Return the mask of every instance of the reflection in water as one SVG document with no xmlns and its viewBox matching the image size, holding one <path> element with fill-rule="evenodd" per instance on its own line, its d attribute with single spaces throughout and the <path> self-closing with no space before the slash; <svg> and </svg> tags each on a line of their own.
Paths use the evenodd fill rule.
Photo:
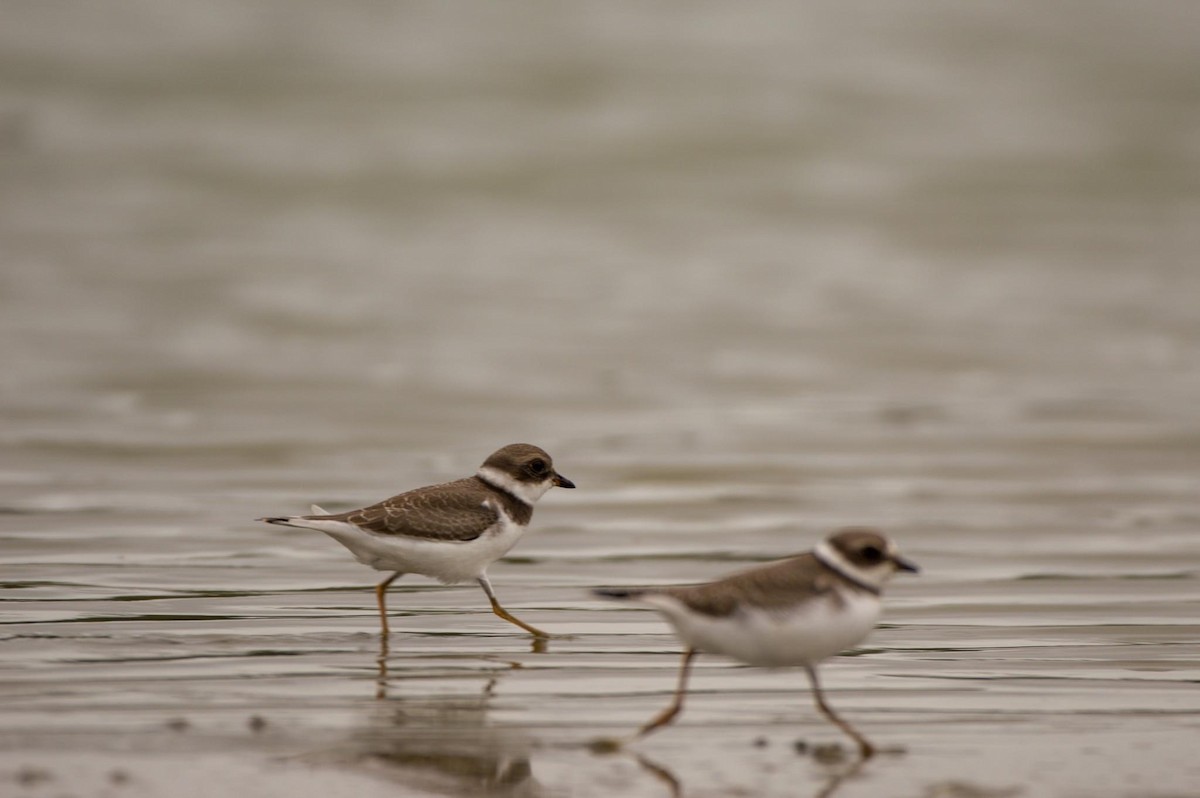
<svg viewBox="0 0 1200 798">
<path fill-rule="evenodd" d="M 381 636 L 379 653 L 376 658 L 377 671 L 376 676 L 376 690 L 375 697 L 378 701 L 387 699 L 389 686 L 389 663 L 390 647 L 387 636 Z M 485 684 L 482 693 L 482 699 L 490 698 L 498 679 L 497 675 L 492 675 Z M 502 670 L 516 670 L 524 667 L 521 662 L 509 660 L 499 660 L 506 667 Z M 534 638 L 533 653 L 541 653 L 545 651 L 545 640 Z"/>
<path fill-rule="evenodd" d="M 382 700 L 387 697 L 388 675 L 388 660 L 389 650 L 388 635 L 380 635 L 380 650 L 377 657 L 376 700 Z"/>
<path fill-rule="evenodd" d="M 405 784 L 449 794 L 474 795 L 540 795 L 543 791 L 533 779 L 530 757 L 531 742 L 513 730 L 491 726 L 487 721 L 488 705 L 498 677 L 489 678 L 477 695 L 388 698 L 388 648 L 385 639 L 377 657 L 376 701 L 364 727 L 352 733 L 345 750 L 354 766 Z"/>
<path fill-rule="evenodd" d="M 365 727 L 351 734 L 348 753 L 355 766 L 382 772 L 389 778 L 409 784 L 420 783 L 422 788 L 464 795 L 542 795 L 540 786 L 533 780 L 529 754 L 531 743 L 517 732 L 487 724 L 488 705 L 499 677 L 488 678 L 477 696 L 466 695 L 389 698 L 389 645 L 386 637 L 381 637 L 377 658 L 376 702 Z M 521 668 L 520 663 L 511 662 L 509 669 Z"/>
<path fill-rule="evenodd" d="M 860 757 L 847 766 L 832 767 L 826 770 L 828 775 L 825 781 L 813 796 L 813 798 L 831 798 L 845 782 L 857 775 L 865 765 L 868 758 Z M 664 765 L 638 753 L 630 753 L 638 765 L 667 786 L 671 798 L 681 798 L 685 795 L 683 782 L 673 771 Z"/>
<path fill-rule="evenodd" d="M 683 794 L 683 785 L 671 770 L 640 754 L 635 754 L 634 758 L 639 766 L 667 785 L 671 798 L 680 798 Z"/>
<path fill-rule="evenodd" d="M 820 790 L 814 794 L 814 798 L 831 798 L 842 784 L 855 776 L 862 770 L 866 763 L 866 758 L 859 758 L 848 766 L 834 769 L 830 769 L 828 779 Z"/>
</svg>

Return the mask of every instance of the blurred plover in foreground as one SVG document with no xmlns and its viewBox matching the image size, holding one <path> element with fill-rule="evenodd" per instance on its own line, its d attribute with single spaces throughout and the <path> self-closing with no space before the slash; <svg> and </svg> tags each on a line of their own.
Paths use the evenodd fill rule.
<svg viewBox="0 0 1200 798">
<path fill-rule="evenodd" d="M 556 472 L 547 452 L 530 444 L 510 444 L 491 454 L 472 477 L 412 490 L 363 508 L 331 515 L 315 504 L 311 515 L 260 518 L 267 523 L 322 531 L 349 549 L 360 562 L 378 570 L 394 572 L 375 588 L 384 640 L 389 633 L 386 609 L 386 589 L 395 579 L 407 573 L 423 574 L 449 584 L 475 579 L 487 595 L 495 614 L 542 639 L 550 635 L 516 618 L 501 606 L 486 574 L 487 567 L 510 550 L 525 532 L 536 502 L 552 487 L 575 488 L 572 482 Z"/>
<path fill-rule="evenodd" d="M 801 666 L 806 670 L 818 709 L 856 742 L 864 760 L 876 752 L 870 742 L 834 712 L 824 699 L 815 669 L 818 663 L 862 641 L 874 627 L 880 614 L 882 588 L 896 570 L 917 572 L 917 566 L 899 555 L 894 545 L 881 534 L 871 529 L 849 528 L 834 533 L 808 553 L 701 585 L 637 589 L 601 589 L 594 592 L 602 597 L 640 602 L 662 613 L 686 647 L 673 702 L 636 732 L 634 740 L 670 723 L 682 710 L 690 666 L 698 652 L 725 655 L 751 665 L 770 667 Z"/>
</svg>

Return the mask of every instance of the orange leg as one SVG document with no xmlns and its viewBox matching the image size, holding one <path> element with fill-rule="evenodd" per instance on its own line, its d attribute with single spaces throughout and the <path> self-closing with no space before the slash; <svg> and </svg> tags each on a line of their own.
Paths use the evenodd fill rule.
<svg viewBox="0 0 1200 798">
<path fill-rule="evenodd" d="M 404 573 L 401 572 L 396 572 L 376 586 L 375 590 L 381 623 L 381 632 L 385 639 L 390 633 L 387 619 L 386 604 L 386 591 L 390 584 Z"/>
<path fill-rule="evenodd" d="M 640 739 L 655 730 L 672 722 L 682 710 L 691 663 L 698 652 L 694 649 L 687 649 L 683 656 L 677 687 L 671 704 L 639 729 L 633 739 Z"/>
<path fill-rule="evenodd" d="M 840 728 L 858 744 L 861 755 L 864 760 L 873 756 L 875 752 L 873 745 L 847 722 L 840 718 L 825 701 L 822 693 L 814 666 L 808 664 L 805 668 L 811 684 L 817 707 L 826 717 Z"/>
<path fill-rule="evenodd" d="M 494 614 L 507 621 L 514 624 L 539 638 L 549 638 L 550 635 L 522 621 L 511 614 L 501 606 L 485 573 L 476 579 L 489 598 Z"/>
</svg>

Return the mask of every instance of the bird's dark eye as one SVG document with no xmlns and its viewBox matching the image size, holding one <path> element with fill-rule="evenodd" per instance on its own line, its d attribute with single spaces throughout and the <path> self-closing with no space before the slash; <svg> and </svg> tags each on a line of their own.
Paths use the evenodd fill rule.
<svg viewBox="0 0 1200 798">
<path fill-rule="evenodd" d="M 547 470 L 547 465 L 543 459 L 534 459 L 529 464 L 530 472 L 535 475 L 543 475 Z"/>
<path fill-rule="evenodd" d="M 869 545 L 863 547 L 860 551 L 862 558 L 869 563 L 879 563 L 883 558 L 883 552 L 876 546 Z"/>
</svg>

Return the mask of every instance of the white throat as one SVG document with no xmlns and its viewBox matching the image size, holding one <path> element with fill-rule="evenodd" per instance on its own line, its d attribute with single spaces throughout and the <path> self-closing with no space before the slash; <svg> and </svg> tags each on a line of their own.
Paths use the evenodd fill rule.
<svg viewBox="0 0 1200 798">
<path fill-rule="evenodd" d="M 536 483 L 523 482 L 516 479 L 509 474 L 492 467 L 484 465 L 478 469 L 476 476 L 490 486 L 514 496 L 528 506 L 533 506 L 546 492 L 553 484 L 552 478 Z"/>
<path fill-rule="evenodd" d="M 870 569 L 865 569 L 852 564 L 845 556 L 826 541 L 822 540 L 814 548 L 813 553 L 816 559 L 850 581 L 875 593 L 879 593 L 891 572 L 891 568 L 886 564 Z"/>
</svg>

